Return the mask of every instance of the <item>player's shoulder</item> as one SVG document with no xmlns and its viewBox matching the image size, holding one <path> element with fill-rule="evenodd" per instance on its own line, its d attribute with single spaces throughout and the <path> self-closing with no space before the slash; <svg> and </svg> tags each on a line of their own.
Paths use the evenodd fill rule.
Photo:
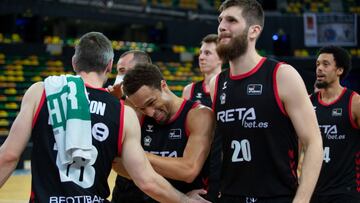
<svg viewBox="0 0 360 203">
<path fill-rule="evenodd" d="M 358 110 L 359 108 L 359 112 L 360 110 L 360 95 L 355 91 L 353 91 L 352 94 L 352 104 L 356 106 L 357 107 L 359 107 Z"/>
<path fill-rule="evenodd" d="M 188 112 L 194 115 L 199 117 L 206 116 L 213 116 L 213 110 L 211 108 L 200 103 L 197 103 L 193 105 L 195 106 Z"/>
</svg>

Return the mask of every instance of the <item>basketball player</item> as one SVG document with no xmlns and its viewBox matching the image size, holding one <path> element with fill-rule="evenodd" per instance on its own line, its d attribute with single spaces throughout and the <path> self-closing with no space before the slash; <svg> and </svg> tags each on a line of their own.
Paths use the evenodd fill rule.
<svg viewBox="0 0 360 203">
<path fill-rule="evenodd" d="M 149 55 L 145 52 L 138 50 L 131 50 L 124 52 L 119 58 L 119 59 L 117 63 L 117 69 L 118 75 L 117 73 L 116 79 L 113 85 L 108 87 L 110 93 L 120 99 L 121 98 L 125 99 L 125 97 L 122 93 L 122 89 L 121 87 L 123 79 L 125 75 L 128 70 L 133 68 L 137 63 L 152 63 L 152 61 Z"/>
<path fill-rule="evenodd" d="M 264 13 L 260 4 L 255 0 L 227 0 L 222 3 L 220 10 L 218 31 L 219 41 L 217 48 L 217 53 L 223 61 L 229 61 L 230 68 L 211 80 L 210 90 L 217 121 L 217 132 L 221 133 L 223 142 L 223 157 L 221 187 L 221 202 L 228 202 L 285 203 L 309 202 L 320 171 L 323 153 L 321 137 L 316 118 L 303 81 L 299 75 L 292 66 L 261 56 L 257 52 L 255 48 L 256 42 L 264 26 Z M 305 148 L 301 180 L 298 181 L 296 172 L 298 159 L 298 138 Z"/>
<path fill-rule="evenodd" d="M 204 76 L 204 80 L 195 83 L 191 83 L 184 87 L 182 95 L 183 98 L 188 99 L 195 101 L 199 101 L 203 104 L 207 106 L 211 107 L 212 103 L 209 91 L 209 87 L 210 79 L 214 76 L 220 73 L 221 71 L 222 62 L 216 52 L 216 47 L 218 40 L 217 34 L 209 34 L 203 38 L 201 42 L 200 53 L 199 58 L 198 56 L 200 71 Z"/>
<path fill-rule="evenodd" d="M 134 68 L 127 73 L 124 78 L 123 87 L 124 92 L 127 96 L 127 100 L 139 111 L 144 115 L 141 119 L 141 143 L 153 167 L 158 173 L 171 180 L 170 182 L 180 191 L 187 192 L 196 189 L 204 188 L 206 183 L 200 178 L 199 174 L 209 153 L 214 125 L 214 118 L 211 109 L 197 103 L 180 98 L 170 91 L 160 71 L 157 66 L 150 64 L 137 64 Z M 140 193 L 128 193 L 131 198 L 132 202 L 156 202 Z M 125 195 L 123 202 L 130 201 L 129 197 Z M 122 171 L 120 163 L 116 172 Z"/>
<path fill-rule="evenodd" d="M 323 165 L 315 191 L 311 203 L 360 203 L 360 103 L 360 98 L 359 94 L 341 85 L 340 81 L 345 78 L 351 68 L 351 60 L 347 51 L 339 47 L 333 46 L 328 46 L 320 49 L 316 63 L 316 79 L 315 86 L 322 90 L 310 96 L 317 116 L 322 136 L 324 148 L 324 156 Z"/>
<path fill-rule="evenodd" d="M 182 97 L 190 100 L 199 102 L 209 107 L 213 106 L 212 105 L 211 99 L 209 91 L 209 87 L 210 79 L 214 76 L 221 72 L 222 62 L 217 54 L 216 50 L 216 46 L 218 42 L 218 38 L 217 34 L 209 34 L 204 37 L 201 42 L 200 53 L 199 58 L 198 56 L 200 70 L 204 76 L 204 80 L 197 82 L 188 84 L 183 91 Z M 221 160 L 221 141 L 220 136 L 215 136 L 211 148 L 210 154 L 208 159 L 205 163 L 203 170 L 207 170 L 207 172 L 203 172 L 209 174 L 208 180 L 209 184 L 207 198 L 213 202 L 216 202 L 219 192 L 220 182 Z"/>
<path fill-rule="evenodd" d="M 107 181 L 113 159 L 118 156 L 122 157 L 123 164 L 136 184 L 146 193 L 161 202 L 208 202 L 200 200 L 190 199 L 175 189 L 163 178 L 153 170 L 139 143 L 140 130 L 135 113 L 131 108 L 125 106 L 101 87 L 107 81 L 107 74 L 111 72 L 114 54 L 111 43 L 103 34 L 96 32 L 90 32 L 81 37 L 79 43 L 76 47 L 72 62 L 74 70 L 82 79 L 73 77 L 60 93 L 55 93 L 51 95 L 43 90 L 52 84 L 40 82 L 33 84 L 24 95 L 20 111 L 12 126 L 9 134 L 5 142 L 0 149 L 0 187 L 4 184 L 15 168 L 21 154 L 30 138 L 34 141 L 31 161 L 32 169 L 32 187 L 30 202 L 109 202 L 105 199 L 110 195 Z M 85 122 L 72 129 L 64 129 L 65 117 L 67 126 L 71 119 L 77 119 Z M 69 155 L 62 146 L 74 143 L 65 143 L 64 139 L 76 140 L 79 145 L 72 148 Z M 98 110 L 90 109 L 85 91 L 81 92 L 86 87 L 91 106 L 101 106 Z M 59 138 L 58 135 L 66 130 L 73 133 Z M 55 106 L 64 106 L 67 105 L 67 111 L 60 107 L 55 111 Z M 85 114 L 76 114 L 77 111 L 84 111 Z M 85 129 L 86 124 L 92 129 Z M 80 142 L 89 139 L 88 143 Z M 86 118 L 86 111 L 90 117 Z M 86 130 L 90 134 L 83 134 Z M 72 157 L 76 150 L 77 155 Z M 76 131 L 82 132 L 76 135 Z"/>
</svg>

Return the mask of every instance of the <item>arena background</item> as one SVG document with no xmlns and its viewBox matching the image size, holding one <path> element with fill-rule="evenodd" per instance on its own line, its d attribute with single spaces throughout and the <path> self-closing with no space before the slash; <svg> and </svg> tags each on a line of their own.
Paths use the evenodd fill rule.
<svg viewBox="0 0 360 203">
<path fill-rule="evenodd" d="M 154 61 L 161 69 L 171 89 L 180 97 L 183 86 L 192 81 L 197 81 L 202 79 L 198 69 L 197 58 L 201 39 L 207 34 L 217 32 L 217 10 L 222 1 L 218 0 L 0 0 L 0 145 L 4 142 L 14 119 L 18 112 L 23 94 L 32 83 L 43 80 L 47 75 L 72 74 L 71 60 L 74 50 L 74 45 L 80 36 L 89 31 L 97 31 L 102 32 L 112 40 L 115 56 L 114 61 L 117 61 L 120 54 L 127 50 L 138 49 L 148 52 Z M 352 56 L 353 68 L 348 77 L 343 81 L 344 85 L 359 92 L 360 88 L 360 49 L 358 45 L 359 34 L 358 30 L 359 24 L 360 2 L 356 0 L 264 0 L 260 1 L 266 11 L 265 27 L 257 45 L 259 53 L 288 63 L 295 67 L 304 79 L 308 92 L 312 93 L 315 76 L 315 66 L 316 52 L 320 46 L 333 44 L 342 46 L 347 49 Z M 0 191 L 0 202 L 27 202 L 30 189 L 29 156 L 32 145 L 30 141 L 14 174 Z M 116 74 L 115 68 L 108 83 L 112 84 Z M 114 184 L 114 173 L 109 180 L 110 185 Z"/>
</svg>

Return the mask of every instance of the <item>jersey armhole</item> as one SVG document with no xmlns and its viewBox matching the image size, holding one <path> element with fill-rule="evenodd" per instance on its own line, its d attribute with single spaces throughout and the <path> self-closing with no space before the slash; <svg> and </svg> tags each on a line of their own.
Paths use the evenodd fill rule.
<svg viewBox="0 0 360 203">
<path fill-rule="evenodd" d="M 189 137 L 190 133 L 190 132 L 187 126 L 187 115 L 186 117 L 185 124 L 184 125 L 186 137 Z M 195 102 L 192 106 L 190 110 L 189 111 L 194 108 L 198 107 L 200 104 L 201 103 Z"/>
<path fill-rule="evenodd" d="M 216 77 L 214 91 L 213 99 L 211 100 L 213 100 L 212 103 L 212 108 L 215 113 L 216 100 L 218 87 L 218 82 L 220 75 L 219 73 Z"/>
<path fill-rule="evenodd" d="M 195 82 L 191 83 L 191 87 L 190 92 L 189 100 L 192 100 L 194 95 L 195 83 L 193 83 Z"/>
<path fill-rule="evenodd" d="M 354 129 L 360 129 L 358 126 L 357 128 L 357 126 L 354 119 L 352 115 L 352 111 L 350 110 L 352 110 L 351 105 L 352 107 L 352 100 L 354 95 L 355 97 L 355 92 L 351 92 L 353 93 L 350 95 L 349 103 L 348 106 L 349 118 L 351 125 Z"/>
<path fill-rule="evenodd" d="M 276 101 L 277 104 L 279 108 L 283 115 L 284 114 L 287 118 L 288 116 L 288 115 L 281 101 L 278 90 L 277 84 L 277 80 L 276 78 L 277 72 L 281 65 L 285 63 L 281 62 L 278 62 L 276 66 L 273 73 L 273 88 L 274 94 Z"/>
<path fill-rule="evenodd" d="M 119 123 L 120 121 L 119 127 L 118 144 L 118 156 L 121 156 L 122 148 L 122 142 L 124 127 L 124 113 L 125 109 L 124 102 L 123 100 L 120 100 L 120 118 Z"/>
<path fill-rule="evenodd" d="M 40 112 L 44 104 L 46 96 L 45 91 L 45 89 L 44 89 L 42 94 L 41 99 L 38 106 L 35 114 L 33 120 L 32 124 L 32 128 L 34 128 L 35 125 L 38 118 Z"/>
</svg>

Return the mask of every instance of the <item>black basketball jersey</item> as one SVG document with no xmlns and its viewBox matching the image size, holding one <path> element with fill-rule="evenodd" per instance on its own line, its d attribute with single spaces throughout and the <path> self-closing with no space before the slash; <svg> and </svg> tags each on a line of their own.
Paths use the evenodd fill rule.
<svg viewBox="0 0 360 203">
<path fill-rule="evenodd" d="M 236 196 L 265 197 L 269 197 L 281 195 L 294 195 L 297 187 L 297 176 L 296 171 L 298 160 L 298 144 L 294 128 L 283 107 L 277 92 L 276 80 L 275 75 L 281 63 L 269 59 L 263 58 L 252 71 L 238 76 L 232 76 L 230 69 L 224 71 L 217 76 L 215 89 L 213 109 L 216 114 L 217 126 L 217 132 L 222 135 L 223 143 L 223 160 L 221 190 L 221 194 Z"/>
<path fill-rule="evenodd" d="M 188 112 L 198 104 L 188 100 L 184 100 L 179 110 L 175 116 L 166 124 L 158 124 L 155 119 L 147 116 L 144 117 L 141 123 L 141 143 L 145 151 L 159 156 L 168 157 L 183 157 L 183 152 L 186 146 L 188 138 L 188 134 L 186 126 L 186 120 Z M 182 181 L 178 181 L 169 179 L 170 183 L 178 190 L 185 193 L 190 191 L 194 189 L 199 189 L 205 187 L 199 175 L 191 184 Z"/>
<path fill-rule="evenodd" d="M 212 105 L 211 97 L 210 96 L 210 92 L 205 91 L 205 84 L 204 80 L 198 82 L 192 83 L 191 92 L 191 94 L 189 99 L 193 101 L 196 101 L 206 106 L 211 107 Z"/>
<path fill-rule="evenodd" d="M 110 193 L 107 181 L 112 165 L 113 160 L 121 151 L 121 147 L 123 123 L 123 102 L 120 103 L 119 100 L 112 96 L 104 89 L 98 89 L 87 87 L 87 92 L 89 93 L 92 134 L 82 136 L 92 136 L 92 146 L 90 164 L 74 163 L 64 167 L 58 164 L 59 156 L 57 149 L 52 127 L 49 123 L 49 114 L 47 106 L 47 100 L 44 93 L 35 117 L 34 116 L 32 135 L 33 146 L 31 162 L 32 168 L 32 192 L 30 202 L 104 202 L 108 202 L 106 199 Z"/>
<path fill-rule="evenodd" d="M 201 173 L 204 177 L 202 178 L 208 183 L 206 188 L 208 192 L 207 195 L 209 200 L 216 201 L 216 197 L 218 196 L 220 182 L 221 160 L 221 138 L 219 134 L 215 133 L 213 141 L 211 146 L 211 150 L 209 155 L 203 166 Z M 210 93 L 205 90 L 205 81 L 204 80 L 193 83 L 192 84 L 190 98 L 190 100 L 200 103 L 211 108 L 212 106 L 212 102 L 211 98 Z"/>
<path fill-rule="evenodd" d="M 355 92 L 344 88 L 338 99 L 328 104 L 324 103 L 321 99 L 320 93 L 315 94 L 310 97 L 316 113 L 323 141 L 324 153 L 324 159 L 321 172 L 318 181 L 315 191 L 315 194 L 320 195 L 330 195 L 347 193 L 356 194 L 360 199 L 360 131 L 356 126 L 351 114 L 351 99 Z"/>
</svg>

